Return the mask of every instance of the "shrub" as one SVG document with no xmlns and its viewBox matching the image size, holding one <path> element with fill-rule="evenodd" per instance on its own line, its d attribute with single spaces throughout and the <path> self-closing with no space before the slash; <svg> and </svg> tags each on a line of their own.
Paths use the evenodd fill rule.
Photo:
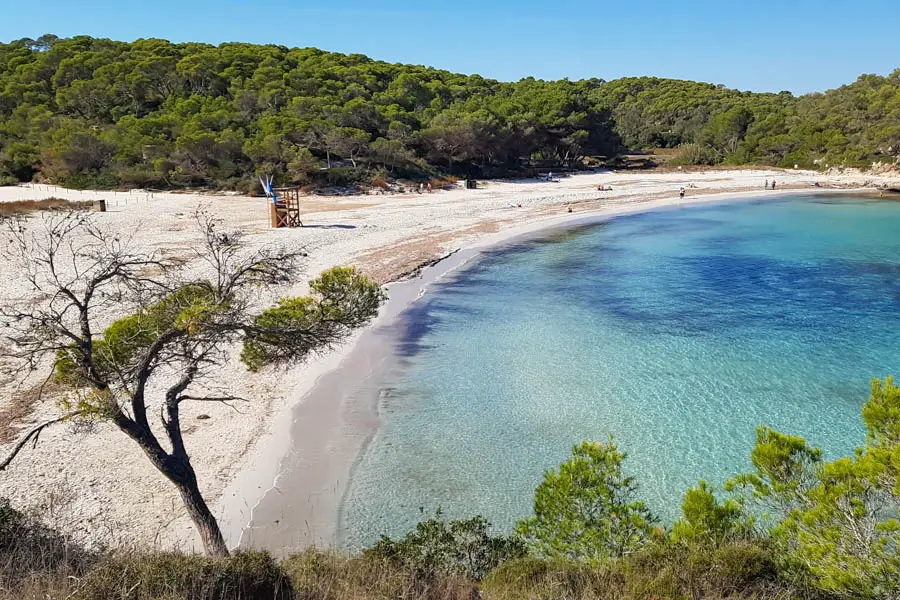
<svg viewBox="0 0 900 600">
<path fill-rule="evenodd" d="M 444 176 L 446 177 L 434 178 L 429 179 L 429 183 L 434 190 L 452 188 L 459 180 L 459 178 L 452 176 Z"/>
<path fill-rule="evenodd" d="M 508 562 L 492 571 L 481 586 L 487 600 L 549 599 L 596 600 L 632 600 L 752 598 L 786 600 L 797 597 L 789 587 L 779 582 L 775 565 L 765 547 L 749 543 L 736 543 L 717 549 L 690 550 L 683 547 L 663 544 L 654 545 L 627 557 L 607 560 L 592 566 L 556 559 L 527 558 Z"/>
<path fill-rule="evenodd" d="M 752 456 L 755 472 L 735 478 L 728 486 L 744 485 L 749 499 L 774 512 L 776 517 L 769 534 L 781 571 L 798 581 L 807 581 L 825 593 L 842 597 L 893 600 L 900 597 L 900 500 L 897 493 L 900 488 L 900 391 L 889 379 L 873 381 L 871 398 L 863 408 L 863 419 L 868 431 L 867 444 L 852 456 L 823 463 L 820 450 L 809 446 L 803 438 L 782 434 L 767 428 L 759 428 Z"/>
<path fill-rule="evenodd" d="M 610 580 L 611 574 L 584 565 L 556 559 L 550 560 L 528 557 L 505 563 L 490 573 L 481 587 L 485 597 L 490 600 L 518 600 L 524 598 L 535 600 L 567 599 L 573 600 L 602 598 L 602 591 L 621 588 L 623 582 Z"/>
<path fill-rule="evenodd" d="M 129 188 L 139 188 L 168 187 L 165 177 L 165 173 L 155 170 L 151 166 L 139 165 L 128 167 L 120 169 L 117 174 L 119 185 Z"/>
<path fill-rule="evenodd" d="M 675 542 L 691 545 L 703 545 L 718 546 L 726 540 L 749 533 L 752 526 L 752 519 L 745 519 L 740 503 L 730 498 L 722 502 L 716 498 L 714 487 L 701 480 L 696 488 L 689 489 L 685 495 L 682 505 L 683 517 L 675 523 L 672 529 L 672 537 Z"/>
<path fill-rule="evenodd" d="M 61 178 L 59 183 L 68 188 L 85 190 L 92 189 L 111 189 L 116 187 L 120 184 L 118 178 L 110 172 L 102 171 L 80 171 L 67 175 Z"/>
<path fill-rule="evenodd" d="M 171 553 L 113 555 L 87 574 L 74 598 L 81 600 L 282 600 L 294 598 L 287 575 L 266 552 L 241 552 L 229 557 L 217 558 Z"/>
<path fill-rule="evenodd" d="M 535 492 L 534 516 L 517 524 L 516 531 L 539 556 L 589 562 L 626 555 L 643 547 L 654 532 L 661 534 L 654 526 L 656 519 L 636 496 L 637 486 L 632 477 L 625 475 L 621 465 L 626 457 L 611 440 L 607 443 L 585 442 L 573 447 L 571 459 L 561 465 L 558 471 L 549 471 Z"/>
<path fill-rule="evenodd" d="M 0 589 L 7 590 L 33 584 L 40 580 L 51 581 L 62 579 L 69 575 L 78 575 L 91 564 L 94 556 L 57 532 L 41 524 L 37 520 L 14 509 L 7 499 L 0 499 Z"/>
<path fill-rule="evenodd" d="M 697 143 L 687 143 L 679 146 L 673 154 L 669 164 L 676 165 L 712 165 L 718 163 L 718 158 L 710 148 L 704 145 Z"/>
<path fill-rule="evenodd" d="M 6 202 L 0 202 L 0 217 L 26 214 L 39 211 L 52 210 L 84 210 L 93 206 L 93 202 L 89 201 L 69 201 L 58 198 L 53 197 L 42 200 L 26 200 Z"/>
<path fill-rule="evenodd" d="M 700 547 L 690 548 L 665 544 L 654 545 L 641 552 L 607 565 L 607 569 L 617 573 L 624 586 L 618 593 L 625 598 L 727 598 L 731 597 L 786 598 L 791 597 L 790 589 L 779 581 L 776 565 L 768 548 L 752 542 L 737 542 L 724 545 L 718 548 Z"/>
<path fill-rule="evenodd" d="M 323 553 L 312 549 L 284 560 L 280 565 L 290 579 L 296 599 L 323 600 L 470 600 L 477 597 L 477 591 L 472 582 L 460 577 L 450 576 L 424 577 L 413 571 L 396 565 L 380 557 L 369 554 L 350 558 L 331 553 Z"/>
<path fill-rule="evenodd" d="M 394 540 L 384 535 L 377 544 L 365 552 L 368 556 L 384 559 L 395 566 L 408 569 L 425 576 L 448 575 L 458 575 L 478 581 L 484 578 L 490 570 L 509 560 L 522 557 L 525 553 L 524 543 L 517 538 L 490 535 L 490 523 L 480 515 L 470 519 L 444 522 L 438 509 L 435 517 L 421 522 L 402 539 Z"/>
<path fill-rule="evenodd" d="M 326 181 L 328 185 L 340 187 L 362 185 L 370 181 L 368 173 L 364 169 L 355 167 L 334 167 L 325 172 Z"/>
</svg>

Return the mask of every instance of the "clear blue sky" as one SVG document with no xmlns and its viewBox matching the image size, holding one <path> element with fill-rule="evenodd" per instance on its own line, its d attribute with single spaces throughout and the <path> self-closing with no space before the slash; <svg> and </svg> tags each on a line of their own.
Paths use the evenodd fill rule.
<svg viewBox="0 0 900 600">
<path fill-rule="evenodd" d="M 545 79 L 649 75 L 708 81 L 756 91 L 820 91 L 851 82 L 861 73 L 886 74 L 899 66 L 900 0 L 615 0 L 495 0 L 415 1 L 407 0 L 327 0 L 319 2 L 279 0 L 30 0 L 0 0 L 0 41 L 51 33 L 66 37 L 83 34 L 129 41 L 144 36 L 180 41 L 269 43 L 365 54 L 382 60 L 420 64 L 511 81 L 529 75 Z"/>
</svg>

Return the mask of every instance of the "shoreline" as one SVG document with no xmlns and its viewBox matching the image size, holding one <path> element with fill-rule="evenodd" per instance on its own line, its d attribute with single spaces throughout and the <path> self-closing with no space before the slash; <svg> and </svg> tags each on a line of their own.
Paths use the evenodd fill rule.
<svg viewBox="0 0 900 600">
<path fill-rule="evenodd" d="M 486 252 L 561 229 L 596 224 L 623 216 L 709 204 L 781 199 L 801 195 L 866 195 L 877 190 L 862 187 L 849 189 L 811 188 L 770 191 L 740 191 L 703 194 L 677 201 L 668 198 L 542 217 L 485 236 L 454 249 L 448 256 L 426 265 L 410 278 L 387 284 L 389 299 L 376 320 L 340 348 L 309 365 L 312 375 L 275 420 L 276 428 L 267 432 L 263 450 L 250 460 L 264 469 L 242 469 L 226 489 L 221 507 L 223 532 L 233 547 L 252 547 L 285 554 L 311 546 L 329 548 L 338 546 L 341 506 L 355 467 L 379 427 L 376 401 L 367 402 L 368 406 L 347 406 L 346 401 L 359 386 L 372 379 L 387 357 L 375 358 L 396 335 L 396 328 L 406 312 L 427 296 L 431 287 Z M 270 483 L 250 506 L 246 499 L 267 476 Z M 299 503 L 287 497 L 306 497 Z"/>
<path fill-rule="evenodd" d="M 897 184 L 898 179 L 865 175 L 829 175 L 806 171 L 734 170 L 699 172 L 602 172 L 574 175 L 557 182 L 487 180 L 474 190 L 460 188 L 428 194 L 362 195 L 336 198 L 304 197 L 300 202 L 306 228 L 271 229 L 265 199 L 242 196 L 166 195 L 136 191 L 109 195 L 118 198 L 93 217 L 104 230 L 126 237 L 135 251 L 152 252 L 189 263 L 199 236 L 191 216 L 199 207 L 214 211 L 224 227 L 241 233 L 248 249 L 276 246 L 303 248 L 308 255 L 295 282 L 259 291 L 258 308 L 284 297 L 308 294 L 307 280 L 336 265 L 356 265 L 381 284 L 389 283 L 396 309 L 413 302 L 424 285 L 421 275 L 440 272 L 466 255 L 535 232 L 625 214 L 700 203 L 820 193 L 877 194 L 877 188 Z M 315 512 L 305 507 L 291 509 L 290 519 L 309 512 L 320 534 L 312 535 L 312 526 L 299 518 L 297 529 L 316 542 L 333 539 L 334 524 L 318 525 L 332 516 L 357 449 L 337 446 L 331 439 L 344 439 L 354 432 L 343 407 L 324 402 L 317 412 L 309 410 L 308 396 L 336 372 L 361 376 L 371 367 L 344 362 L 371 328 L 353 333 L 346 343 L 287 370 L 248 373 L 233 352 L 209 377 L 249 401 L 232 406 L 188 405 L 184 408 L 185 437 L 201 488 L 230 545 L 235 547 L 263 497 L 285 483 L 286 459 L 295 438 L 299 440 L 296 456 L 303 453 L 322 474 L 318 489 L 309 480 L 288 490 L 301 501 L 312 497 L 320 508 Z M 45 521 L 87 545 L 130 547 L 137 543 L 162 550 L 200 551 L 199 539 L 173 487 L 114 426 L 102 423 L 89 435 L 63 426 L 46 430 L 37 449 L 29 447 L 3 475 L 4 493 L 15 507 L 38 513 L 47 505 L 55 507 Z M 0 358 L 0 413 L 12 415 L 0 451 L 28 426 L 59 415 L 54 396 L 41 402 L 17 400 L 34 382 L 16 382 Z M 28 299 L 14 265 L 2 263 L 0 274 L 9 284 L 0 288 L 0 304 Z M 0 187 L 0 202 L 65 192 L 54 188 Z M 98 330 L 127 314 L 127 306 L 98 316 Z M 371 416 L 359 412 L 356 433 L 372 430 Z M 775 173 L 780 184 L 776 192 L 760 190 L 764 179 Z M 407 303 L 399 303 L 401 278 L 415 291 Z M 311 424 L 310 431 L 295 431 L 296 407 L 305 407 L 299 421 Z M 319 447 L 328 453 L 316 467 L 314 452 Z M 68 460 L 75 445 L 83 452 L 80 461 Z M 267 542 L 264 534 L 253 532 L 254 544 Z M 386 324 L 387 307 L 373 327 Z M 678 188 L 687 187 L 687 197 L 679 202 Z"/>
</svg>

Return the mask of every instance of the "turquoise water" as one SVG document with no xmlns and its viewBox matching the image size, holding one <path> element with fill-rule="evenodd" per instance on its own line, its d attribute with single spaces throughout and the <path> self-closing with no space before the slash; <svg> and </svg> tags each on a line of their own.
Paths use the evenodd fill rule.
<svg viewBox="0 0 900 600">
<path fill-rule="evenodd" d="M 419 506 L 430 512 L 439 505 L 450 517 L 482 514 L 503 528 L 530 513 L 533 491 L 545 472 L 567 458 L 572 445 L 583 440 L 605 440 L 611 433 L 628 453 L 627 469 L 637 477 L 645 501 L 666 520 L 677 516 L 683 492 L 701 478 L 717 483 L 748 467 L 756 424 L 764 424 L 808 438 L 832 457 L 848 453 L 865 440 L 859 410 L 869 394 L 870 379 L 900 372 L 900 203 L 822 196 L 685 208 L 618 218 L 606 223 L 558 232 L 492 252 L 437 286 L 405 315 L 396 366 L 380 387 L 380 425 L 355 468 L 341 511 L 342 542 L 352 547 L 367 543 L 384 533 L 401 534 L 420 518 Z"/>
</svg>

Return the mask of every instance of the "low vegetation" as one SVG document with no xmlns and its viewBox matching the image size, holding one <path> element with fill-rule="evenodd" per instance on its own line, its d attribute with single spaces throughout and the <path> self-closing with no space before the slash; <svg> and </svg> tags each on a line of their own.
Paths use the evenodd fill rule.
<svg viewBox="0 0 900 600">
<path fill-rule="evenodd" d="M 703 481 L 684 495 L 682 517 L 666 529 L 657 524 L 640 501 L 637 483 L 623 472 L 626 458 L 612 442 L 576 444 L 571 459 L 546 475 L 535 496 L 535 515 L 522 520 L 510 536 L 497 535 L 483 518 L 446 522 L 439 512 L 399 540 L 386 537 L 357 555 L 310 550 L 278 562 L 264 552 L 240 552 L 228 557 L 205 557 L 172 553 L 86 552 L 4 503 L 0 504 L 0 599 L 68 598 L 89 600 L 260 600 L 279 599 L 366 600 L 549 599 L 606 600 L 716 599 L 893 600 L 900 597 L 900 389 L 890 380 L 873 382 L 872 395 L 862 412 L 869 436 L 856 455 L 827 462 L 804 439 L 760 427 L 752 458 L 754 469 L 723 484 L 724 495 Z"/>
<path fill-rule="evenodd" d="M 92 207 L 94 203 L 91 201 L 72 201 L 56 198 L 49 198 L 41 200 L 25 200 L 5 202 L 0 202 L 0 218 L 24 215 L 41 211 L 59 211 L 84 210 Z"/>
<path fill-rule="evenodd" d="M 744 92 L 707 83 L 643 77 L 613 80 L 546 81 L 527 78 L 513 84 L 413 65 L 390 64 L 365 57 L 272 45 L 173 43 L 158 39 L 142 39 L 129 43 L 83 36 L 65 39 L 49 35 L 0 44 L 0 185 L 41 179 L 80 189 L 116 187 L 258 189 L 257 174 L 272 173 L 277 183 L 316 187 L 383 186 L 388 179 L 405 178 L 423 182 L 446 175 L 506 176 L 580 167 L 633 150 L 657 148 L 676 149 L 679 164 L 764 164 L 788 167 L 869 166 L 876 162 L 894 165 L 900 157 L 900 69 L 887 76 L 866 75 L 840 89 L 797 97 L 785 91 L 777 94 Z"/>
</svg>

